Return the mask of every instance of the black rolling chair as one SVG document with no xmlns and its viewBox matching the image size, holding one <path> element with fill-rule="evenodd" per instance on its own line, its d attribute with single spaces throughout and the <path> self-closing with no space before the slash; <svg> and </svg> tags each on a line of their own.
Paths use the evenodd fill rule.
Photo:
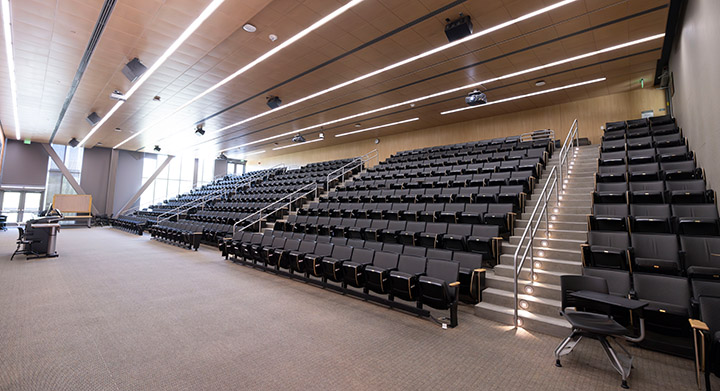
<svg viewBox="0 0 720 391">
<path fill-rule="evenodd" d="M 628 388 L 627 380 L 632 366 L 632 358 L 622 345 L 615 343 L 625 352 L 622 356 L 610 345 L 608 338 L 621 337 L 631 342 L 639 342 L 643 340 L 645 335 L 644 319 L 641 311 L 648 304 L 640 301 L 609 295 L 607 283 L 604 278 L 588 276 L 565 275 L 561 277 L 562 306 L 561 315 L 566 318 L 573 328 L 571 334 L 559 344 L 555 351 L 556 366 L 561 367 L 560 357 L 569 354 L 580 340 L 584 337 L 595 339 L 599 341 L 606 353 L 614 369 L 622 375 L 622 388 Z M 631 335 L 631 331 L 617 322 L 609 315 L 612 308 L 633 311 L 638 311 L 640 322 L 640 335 L 636 337 Z"/>
<path fill-rule="evenodd" d="M 33 238 L 27 238 L 25 230 L 21 227 L 17 227 L 18 231 L 18 238 L 16 241 L 17 246 L 14 252 L 11 257 L 11 261 L 15 255 L 19 254 L 23 255 L 36 254 L 32 249 L 32 244 L 40 241 L 31 239 Z"/>
</svg>

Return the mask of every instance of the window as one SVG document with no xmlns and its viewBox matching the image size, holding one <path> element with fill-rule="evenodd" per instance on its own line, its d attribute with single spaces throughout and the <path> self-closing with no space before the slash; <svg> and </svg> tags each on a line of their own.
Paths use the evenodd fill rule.
<svg viewBox="0 0 720 391">
<path fill-rule="evenodd" d="M 195 161 L 194 157 L 176 157 L 162 170 L 155 180 L 140 197 L 140 204 L 141 208 L 146 208 L 177 196 L 180 194 L 189 192 L 193 186 L 193 178 L 195 175 Z M 145 183 L 165 160 L 167 156 L 159 155 L 146 154 L 143 161 L 143 183 Z"/>
<path fill-rule="evenodd" d="M 54 161 L 49 159 L 48 173 L 45 194 L 45 209 L 49 208 L 52 203 L 55 194 L 77 194 Z M 80 183 L 84 148 L 74 148 L 62 145 L 53 144 L 52 147 L 68 169 L 75 180 Z"/>
</svg>

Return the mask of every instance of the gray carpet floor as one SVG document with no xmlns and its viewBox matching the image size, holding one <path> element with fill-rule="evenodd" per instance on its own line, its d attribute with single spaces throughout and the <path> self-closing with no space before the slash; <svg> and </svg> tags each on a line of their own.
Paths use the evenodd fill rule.
<svg viewBox="0 0 720 391">
<path fill-rule="evenodd" d="M 468 305 L 461 309 L 459 327 L 445 330 L 428 320 L 225 261 L 216 249 L 202 248 L 197 253 L 110 228 L 64 228 L 58 236 L 59 259 L 9 260 L 18 231 L 0 232 L 0 303 L 0 390 L 316 390 L 348 389 L 606 390 L 619 389 L 620 379 L 595 341 L 583 341 L 564 361 L 564 368 L 555 368 L 553 350 L 560 339 L 516 329 L 476 317 Z M 696 390 L 693 361 L 631 347 L 636 359 L 630 382 L 632 390 Z"/>
</svg>

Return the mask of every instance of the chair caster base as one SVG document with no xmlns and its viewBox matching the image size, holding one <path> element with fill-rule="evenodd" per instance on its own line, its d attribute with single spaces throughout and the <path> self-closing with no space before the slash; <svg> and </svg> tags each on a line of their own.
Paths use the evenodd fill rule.
<svg viewBox="0 0 720 391">
<path fill-rule="evenodd" d="M 562 365 L 559 359 L 557 360 L 556 361 L 555 366 L 558 367 L 562 367 Z"/>
<path fill-rule="evenodd" d="M 628 389 L 630 388 L 626 380 L 623 380 L 621 386 L 624 389 Z"/>
</svg>

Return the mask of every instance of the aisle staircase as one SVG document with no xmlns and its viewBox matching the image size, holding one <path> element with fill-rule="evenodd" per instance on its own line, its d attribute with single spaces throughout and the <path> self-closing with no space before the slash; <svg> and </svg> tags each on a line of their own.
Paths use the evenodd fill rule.
<svg viewBox="0 0 720 391">
<path fill-rule="evenodd" d="M 552 193 L 549 212 L 550 236 L 545 236 L 545 219 L 540 223 L 537 235 L 533 242 L 533 260 L 535 264 L 535 281 L 531 283 L 530 260 L 525 263 L 519 278 L 519 314 L 521 326 L 526 329 L 564 337 L 570 332 L 569 324 L 559 315 L 561 305 L 560 276 L 566 274 L 582 274 L 580 245 L 587 240 L 587 215 L 591 213 L 591 193 L 593 189 L 598 153 L 598 146 L 577 147 L 570 154 L 568 176 L 565 180 L 565 190 L 557 204 L 556 193 Z M 482 302 L 475 306 L 475 315 L 510 325 L 514 319 L 514 255 L 538 196 L 546 181 L 552 167 L 558 164 L 559 154 L 556 154 L 548 163 L 545 171 L 536 185 L 534 193 L 527 202 L 525 212 L 517 219 L 514 235 L 507 241 L 503 241 L 499 264 L 487 272 L 486 279 L 488 288 L 482 292 Z"/>
</svg>

